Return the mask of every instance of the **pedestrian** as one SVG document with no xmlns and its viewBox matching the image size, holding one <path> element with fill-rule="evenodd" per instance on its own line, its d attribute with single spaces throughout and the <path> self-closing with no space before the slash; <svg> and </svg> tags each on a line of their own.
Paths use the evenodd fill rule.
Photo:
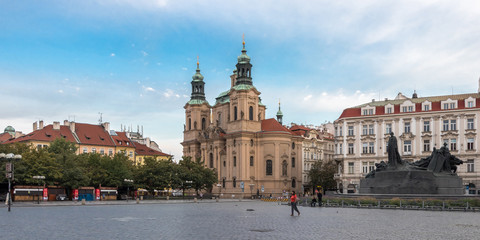
<svg viewBox="0 0 480 240">
<path fill-rule="evenodd" d="M 292 191 L 291 200 L 290 198 L 291 202 L 291 216 L 294 216 L 294 209 L 298 214 L 299 217 L 300 215 L 300 213 L 297 207 L 298 198 L 295 192 L 296 191 Z"/>
<path fill-rule="evenodd" d="M 322 190 L 319 190 L 318 193 L 317 197 L 318 195 L 318 202 L 320 208 L 322 205 Z"/>
<path fill-rule="evenodd" d="M 316 198 L 314 197 L 313 196 L 311 203 L 311 207 L 315 207 L 315 206 L 317 202 Z"/>
</svg>

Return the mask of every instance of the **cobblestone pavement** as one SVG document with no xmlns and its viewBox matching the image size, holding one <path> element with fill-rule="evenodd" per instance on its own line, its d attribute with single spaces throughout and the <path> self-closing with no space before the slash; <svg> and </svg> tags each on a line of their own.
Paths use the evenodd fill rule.
<svg viewBox="0 0 480 240">
<path fill-rule="evenodd" d="M 10 213 L 5 207 L 0 208 L 0 239 L 205 239 L 372 239 L 477 239 L 480 234 L 480 213 L 389 210 L 341 208 L 298 207 L 302 215 L 290 217 L 290 207 L 272 202 L 223 200 L 219 202 L 203 200 L 196 203 L 189 201 L 160 201 L 153 202 L 143 201 L 137 205 L 133 200 L 127 204 L 113 204 L 109 202 L 83 205 L 65 201 L 64 206 L 43 203 L 34 207 L 32 203 L 14 204 Z"/>
</svg>

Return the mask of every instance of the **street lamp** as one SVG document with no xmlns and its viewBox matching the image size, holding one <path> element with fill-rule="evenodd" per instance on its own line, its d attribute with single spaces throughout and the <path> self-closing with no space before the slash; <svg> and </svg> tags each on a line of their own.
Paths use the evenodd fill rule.
<svg viewBox="0 0 480 240">
<path fill-rule="evenodd" d="M 8 212 L 12 211 L 11 210 L 11 182 L 14 178 L 14 165 L 12 162 L 12 160 L 19 160 L 23 157 L 20 155 L 15 155 L 12 153 L 7 154 L 3 153 L 0 153 L 0 160 L 4 160 L 5 158 L 8 162 L 6 164 L 6 177 L 8 180 Z"/>
<path fill-rule="evenodd" d="M 31 178 L 36 179 L 40 179 L 44 180 L 45 178 L 45 176 L 34 176 Z M 40 196 L 39 194 L 37 199 L 38 205 L 40 202 Z M 40 192 L 38 188 L 37 193 Z M 40 181 L 39 184 L 40 186 Z"/>
<path fill-rule="evenodd" d="M 128 203 L 129 193 L 129 187 L 132 182 L 133 184 L 133 180 L 129 179 L 124 179 L 124 182 L 127 183 L 127 201 Z"/>
</svg>

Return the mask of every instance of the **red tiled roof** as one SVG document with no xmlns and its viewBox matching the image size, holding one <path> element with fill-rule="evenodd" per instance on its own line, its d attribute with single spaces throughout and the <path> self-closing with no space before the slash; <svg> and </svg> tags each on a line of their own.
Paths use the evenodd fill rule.
<svg viewBox="0 0 480 240">
<path fill-rule="evenodd" d="M 60 129 L 56 130 L 53 129 L 53 125 L 48 125 L 43 128 L 32 132 L 28 134 L 18 138 L 5 142 L 6 143 L 22 142 L 29 141 L 41 141 L 50 142 L 56 139 L 57 138 L 63 138 L 67 140 L 68 141 L 77 143 L 76 139 L 75 138 L 70 130 L 71 129 L 67 126 L 60 125 Z"/>
<path fill-rule="evenodd" d="M 12 137 L 8 132 L 6 132 L 1 134 L 0 135 L 0 143 L 6 142 L 7 141 L 13 138 Z"/>
<path fill-rule="evenodd" d="M 114 143 L 116 146 L 133 147 L 134 147 L 133 143 L 132 143 L 128 137 L 127 137 L 125 132 L 116 132 L 117 135 L 112 135 L 113 141 L 114 139 Z"/>
<path fill-rule="evenodd" d="M 266 119 L 261 121 L 261 131 L 264 132 L 284 132 L 289 134 L 293 134 L 293 132 L 288 129 L 280 124 L 276 119 L 272 118 L 268 119 Z"/>
<path fill-rule="evenodd" d="M 296 125 L 294 126 L 293 126 L 289 129 L 292 131 L 301 130 L 308 131 L 313 130 L 309 128 L 302 125 Z"/>
<path fill-rule="evenodd" d="M 135 150 L 137 154 L 137 155 L 152 156 L 171 156 L 169 155 L 164 153 L 153 149 L 146 146 L 146 145 L 139 143 L 135 143 Z"/>
<path fill-rule="evenodd" d="M 109 133 L 100 125 L 96 125 L 80 123 L 75 123 L 75 132 L 78 138 L 82 144 L 92 145 L 111 146 L 115 146 L 115 145 L 112 140 Z"/>
</svg>

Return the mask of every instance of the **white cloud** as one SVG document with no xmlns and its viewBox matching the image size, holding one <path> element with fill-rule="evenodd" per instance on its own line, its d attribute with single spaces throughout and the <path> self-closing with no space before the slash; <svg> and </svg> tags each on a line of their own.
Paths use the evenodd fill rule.
<svg viewBox="0 0 480 240">
<path fill-rule="evenodd" d="M 144 57 L 148 56 L 149 54 L 146 52 L 142 50 L 141 52 Z"/>
<path fill-rule="evenodd" d="M 63 94 L 65 92 L 61 89 L 57 91 L 59 92 L 57 93 Z"/>
<path fill-rule="evenodd" d="M 142 86 L 143 90 L 149 92 L 154 92 L 157 90 L 153 89 L 155 88 L 149 87 Z"/>
<path fill-rule="evenodd" d="M 185 67 L 182 67 L 182 69 L 183 71 L 187 71 L 189 69 Z"/>
<path fill-rule="evenodd" d="M 165 89 L 167 90 L 163 93 L 164 97 L 169 98 L 173 96 L 175 96 L 175 95 L 174 91 L 170 89 Z"/>
<path fill-rule="evenodd" d="M 111 57 L 115 57 L 116 56 L 115 53 L 111 53 L 110 55 Z"/>
</svg>

